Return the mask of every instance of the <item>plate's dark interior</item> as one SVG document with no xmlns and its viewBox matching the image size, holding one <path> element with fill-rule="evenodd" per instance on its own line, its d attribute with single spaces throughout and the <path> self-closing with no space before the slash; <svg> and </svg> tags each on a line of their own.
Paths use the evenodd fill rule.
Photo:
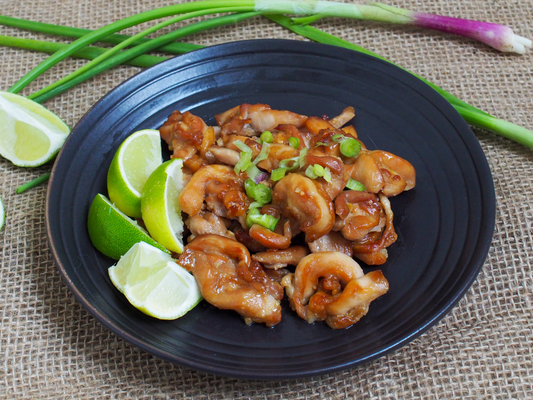
<svg viewBox="0 0 533 400">
<path fill-rule="evenodd" d="M 93 107 L 75 128 L 56 161 L 47 199 L 47 226 L 53 254 L 66 283 L 85 307 L 113 332 L 150 353 L 181 365 L 217 374 L 246 378 L 275 379 L 314 375 L 350 367 L 375 358 L 411 341 L 439 320 L 462 296 L 474 280 L 486 256 L 492 235 L 495 209 L 494 190 L 487 162 L 475 137 L 454 109 L 431 89 L 407 73 L 382 61 L 352 51 L 311 43 L 276 40 L 261 40 L 220 45 L 175 58 L 143 72 L 116 88 Z M 128 135 L 141 128 L 158 128 L 173 110 L 190 110 L 214 125 L 213 115 L 244 102 L 269 104 L 272 108 L 285 109 L 308 115 L 336 115 L 349 105 L 356 108 L 355 126 L 366 147 L 390 151 L 410 161 L 417 169 L 417 187 L 392 199 L 398 241 L 389 248 L 389 261 L 381 268 L 390 283 L 390 292 L 372 303 L 368 316 L 349 329 L 336 331 L 321 323 L 309 325 L 290 310 L 286 302 L 282 323 L 271 329 L 261 325 L 246 326 L 237 313 L 217 310 L 204 302 L 184 317 L 175 321 L 160 321 L 145 316 L 133 308 L 113 286 L 107 276 L 107 268 L 114 262 L 99 253 L 91 245 L 86 228 L 86 218 L 91 201 L 97 193 L 106 193 L 106 171 L 118 146 Z"/>
</svg>

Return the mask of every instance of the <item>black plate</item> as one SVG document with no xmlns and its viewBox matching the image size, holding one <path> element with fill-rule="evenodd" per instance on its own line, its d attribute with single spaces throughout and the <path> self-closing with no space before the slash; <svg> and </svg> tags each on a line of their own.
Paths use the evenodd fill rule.
<svg viewBox="0 0 533 400">
<path fill-rule="evenodd" d="M 46 205 L 47 228 L 53 254 L 65 281 L 76 297 L 101 323 L 126 340 L 154 355 L 175 363 L 215 374 L 244 378 L 277 379 L 316 375 L 355 366 L 383 355 L 413 340 L 441 319 L 461 298 L 477 276 L 489 249 L 495 221 L 495 198 L 493 184 L 487 162 L 477 140 L 464 121 L 447 102 L 426 85 L 402 70 L 372 57 L 344 49 L 312 43 L 280 40 L 255 40 L 214 46 L 172 59 L 140 73 L 116 88 L 96 104 L 76 126 L 55 162 Z M 247 326 L 235 312 L 217 310 L 205 302 L 177 321 L 159 321 L 146 316 L 132 307 L 110 282 L 106 270 L 114 263 L 93 248 L 85 225 L 89 206 L 96 193 L 106 193 L 106 174 L 112 158 L 119 145 L 130 133 L 145 128 L 159 128 L 173 110 L 190 110 L 214 125 L 213 115 L 244 102 L 258 102 L 308 115 L 336 115 L 349 105 L 356 108 L 355 126 L 363 142 L 369 147 L 390 151 L 410 161 L 417 170 L 417 187 L 391 200 L 399 240 L 389 248 L 389 259 L 382 269 L 390 284 L 390 292 L 372 303 L 369 314 L 351 328 L 336 331 L 320 323 L 309 326 L 284 304 L 283 322 L 271 329 L 259 324 Z"/>
</svg>

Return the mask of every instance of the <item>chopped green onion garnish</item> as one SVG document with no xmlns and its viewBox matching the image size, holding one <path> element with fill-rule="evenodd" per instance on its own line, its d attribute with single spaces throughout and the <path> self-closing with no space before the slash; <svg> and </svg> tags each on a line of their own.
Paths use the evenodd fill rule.
<svg viewBox="0 0 533 400">
<path fill-rule="evenodd" d="M 238 148 L 238 149 L 244 152 L 246 152 L 253 153 L 252 149 L 243 142 L 241 140 L 237 140 L 232 143 Z"/>
<path fill-rule="evenodd" d="M 319 177 L 323 177 L 327 182 L 331 182 L 331 172 L 329 168 L 328 167 L 324 167 L 318 164 L 314 164 L 313 166 L 309 165 L 306 170 L 305 172 L 306 176 L 307 176 L 312 179 L 316 179 Z"/>
<path fill-rule="evenodd" d="M 319 177 L 318 176 L 315 172 L 313 166 L 309 165 L 306 170 L 305 173 L 305 175 L 311 179 L 315 179 Z"/>
<path fill-rule="evenodd" d="M 315 172 L 313 166 L 309 165 L 306 170 L 305 173 L 305 175 L 311 179 L 317 179 L 318 177 L 318 176 Z"/>
<path fill-rule="evenodd" d="M 324 172 L 324 176 L 323 177 L 326 182 L 331 182 L 331 172 L 329 168 L 327 167 L 326 167 Z"/>
<path fill-rule="evenodd" d="M 246 221 L 248 226 L 250 227 L 254 224 L 258 224 L 274 232 L 274 230 L 279 220 L 271 215 L 265 214 L 261 214 L 257 208 L 253 208 L 249 210 Z"/>
<path fill-rule="evenodd" d="M 361 144 L 356 140 L 352 138 L 347 138 L 341 142 L 340 147 L 340 151 L 344 156 L 349 157 L 356 157 L 359 153 L 361 149 Z"/>
<path fill-rule="evenodd" d="M 297 149 L 299 148 L 300 144 L 300 140 L 298 138 L 294 137 L 290 137 L 289 140 L 289 145 L 294 148 Z"/>
<path fill-rule="evenodd" d="M 347 184 L 346 187 L 352 190 L 361 191 L 366 191 L 366 189 L 364 185 L 356 180 L 350 179 Z"/>
<path fill-rule="evenodd" d="M 254 208 L 259 208 L 263 206 L 263 204 L 261 204 L 258 202 L 254 202 L 256 201 L 252 202 L 249 206 L 249 210 L 253 209 Z"/>
<path fill-rule="evenodd" d="M 267 159 L 269 154 L 270 148 L 270 147 L 269 143 L 265 142 L 262 145 L 261 151 L 257 157 L 255 159 L 253 163 L 256 165 L 261 161 Z"/>
<path fill-rule="evenodd" d="M 271 180 L 273 181 L 277 181 L 283 178 L 285 175 L 287 171 L 287 168 L 277 168 L 271 172 Z"/>
<path fill-rule="evenodd" d="M 260 139 L 261 141 L 265 143 L 272 143 L 273 141 L 273 134 L 269 131 L 265 131 L 261 134 Z"/>
<path fill-rule="evenodd" d="M 306 163 L 306 157 L 309 149 L 306 147 L 300 151 L 300 154 L 298 158 L 299 162 L 299 167 L 302 168 L 303 168 Z"/>
<path fill-rule="evenodd" d="M 252 161 L 251 163 L 252 153 L 250 152 L 241 151 L 241 156 L 234 168 L 235 173 L 239 173 L 246 170 L 251 166 L 253 166 Z"/>
<path fill-rule="evenodd" d="M 274 231 L 278 222 L 280 220 L 268 214 L 262 214 L 261 217 L 257 218 L 258 217 L 253 217 L 252 220 L 256 223 L 272 231 Z"/>
<path fill-rule="evenodd" d="M 314 173 L 318 176 L 320 177 L 324 176 L 325 172 L 325 171 L 324 167 L 318 164 L 314 164 L 313 169 Z"/>
<path fill-rule="evenodd" d="M 249 208 L 248 213 L 246 219 L 247 226 L 250 227 L 252 226 L 254 222 L 253 223 L 252 217 L 256 215 L 261 215 L 259 210 L 257 209 L 259 208 Z"/>
<path fill-rule="evenodd" d="M 248 169 L 252 164 L 251 160 L 253 153 L 252 149 L 241 141 L 242 140 L 238 140 L 233 142 L 236 147 L 241 150 L 240 158 L 234 168 L 235 173 L 239 173 Z"/>
<path fill-rule="evenodd" d="M 252 163 L 245 171 L 248 176 L 255 182 L 259 182 L 265 179 L 267 175 L 266 173 L 262 171 L 258 168 Z"/>
<path fill-rule="evenodd" d="M 280 168 L 284 168 L 288 170 L 289 171 L 296 169 L 299 167 L 299 158 L 297 157 L 292 157 L 294 158 L 285 159 L 281 161 L 280 160 L 279 166 Z"/>
<path fill-rule="evenodd" d="M 261 205 L 267 204 L 267 203 L 271 202 L 272 198 L 271 192 L 270 188 L 265 185 L 261 184 L 257 184 L 251 179 L 246 179 L 244 183 L 247 196 L 252 198 Z"/>
</svg>

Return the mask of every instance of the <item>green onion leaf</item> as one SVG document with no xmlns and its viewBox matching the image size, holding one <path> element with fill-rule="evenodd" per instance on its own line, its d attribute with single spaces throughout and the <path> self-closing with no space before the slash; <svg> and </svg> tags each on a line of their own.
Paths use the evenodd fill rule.
<svg viewBox="0 0 533 400">
<path fill-rule="evenodd" d="M 352 138 L 347 138 L 341 142 L 340 147 L 340 151 L 344 156 L 349 157 L 356 157 L 359 153 L 361 149 L 361 144 L 356 140 Z"/>
<path fill-rule="evenodd" d="M 287 168 L 277 168 L 271 172 L 271 180 L 273 181 L 277 181 L 283 178 L 285 175 L 287 171 Z"/>
<path fill-rule="evenodd" d="M 289 140 L 289 145 L 294 148 L 297 149 L 299 148 L 300 144 L 300 140 L 298 138 L 294 137 L 290 137 Z"/>
<path fill-rule="evenodd" d="M 266 143 L 272 143 L 273 141 L 273 134 L 269 131 L 265 131 L 261 134 L 260 138 L 261 142 Z"/>
<path fill-rule="evenodd" d="M 352 190 L 359 191 L 366 191 L 366 189 L 364 185 L 356 180 L 350 179 L 346 185 L 346 187 Z"/>
<path fill-rule="evenodd" d="M 16 189 L 16 194 L 20 194 L 49 180 L 51 174 L 50 173 L 46 173 L 41 176 L 20 186 Z"/>
</svg>

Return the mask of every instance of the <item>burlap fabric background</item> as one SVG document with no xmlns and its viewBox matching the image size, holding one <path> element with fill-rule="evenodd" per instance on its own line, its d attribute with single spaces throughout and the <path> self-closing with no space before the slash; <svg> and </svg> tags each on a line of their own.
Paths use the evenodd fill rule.
<svg viewBox="0 0 533 400">
<path fill-rule="evenodd" d="M 0 193 L 6 209 L 6 224 L 0 235 L 0 397 L 21 399 L 114 398 L 184 398 L 207 399 L 256 398 L 266 399 L 379 398 L 422 398 L 435 399 L 464 398 L 529 398 L 533 397 L 532 326 L 532 303 L 533 159 L 531 150 L 487 132 L 475 130 L 492 169 L 498 202 L 496 229 L 488 258 L 478 279 L 458 305 L 436 326 L 404 348 L 371 363 L 346 371 L 314 378 L 280 382 L 243 381 L 212 376 L 165 362 L 135 348 L 104 328 L 77 302 L 62 281 L 51 256 L 46 238 L 44 209 L 46 185 L 20 195 L 14 194 L 17 186 L 51 169 L 51 164 L 35 169 L 21 169 L 0 158 Z M 505 55 L 470 40 L 410 27 L 399 27 L 334 19 L 316 26 L 376 52 L 432 81 L 466 101 L 496 116 L 533 129 L 533 55 Z M 93 29 L 141 11 L 173 3 L 169 1 L 67 0 L 0 0 L 0 14 L 34 20 Z M 533 38 L 533 0 L 432 0 L 424 1 L 394 0 L 388 4 L 423 11 L 508 24 L 523 36 Z M 101 75 L 50 101 L 45 104 L 73 127 L 92 104 L 114 87 L 140 70 L 132 67 L 121 67 Z M 299 38 L 265 19 L 256 18 L 239 24 L 189 38 L 189 42 L 206 45 L 251 38 Z M 0 90 L 5 90 L 47 56 L 39 53 L 0 47 Z M 82 65 L 84 61 L 67 60 L 26 89 L 22 94 L 29 94 Z M 0 34 L 51 40 L 55 38 L 1 27 Z"/>
</svg>

